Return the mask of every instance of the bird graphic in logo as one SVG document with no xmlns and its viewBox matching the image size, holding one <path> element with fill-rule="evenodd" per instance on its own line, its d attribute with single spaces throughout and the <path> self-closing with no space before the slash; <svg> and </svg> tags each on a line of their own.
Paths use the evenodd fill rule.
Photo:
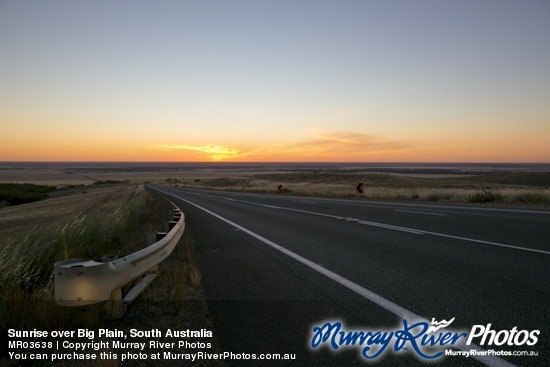
<svg viewBox="0 0 550 367">
<path fill-rule="evenodd" d="M 448 327 L 455 319 L 454 316 L 452 319 L 448 321 L 446 320 L 442 320 L 439 322 L 436 321 L 435 318 L 432 318 L 431 326 L 428 328 L 427 333 L 430 333 L 438 331 L 440 329 Z"/>
</svg>

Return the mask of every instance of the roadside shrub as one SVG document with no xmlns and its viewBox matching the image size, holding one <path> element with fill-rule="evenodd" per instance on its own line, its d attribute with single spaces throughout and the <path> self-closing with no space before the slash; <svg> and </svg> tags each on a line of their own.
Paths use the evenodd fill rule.
<svg viewBox="0 0 550 367">
<path fill-rule="evenodd" d="M 503 200 L 503 196 L 499 193 L 495 193 L 490 190 L 484 189 L 480 192 L 476 193 L 470 197 L 470 202 L 475 203 L 491 203 L 501 201 Z"/>
<path fill-rule="evenodd" d="M 452 198 L 450 194 L 445 192 L 434 192 L 427 195 L 426 200 L 430 201 L 451 200 L 451 198 Z"/>
<path fill-rule="evenodd" d="M 526 204 L 542 204 L 546 205 L 550 204 L 550 197 L 546 194 L 542 192 L 528 192 L 517 195 L 514 199 L 517 201 Z"/>
</svg>

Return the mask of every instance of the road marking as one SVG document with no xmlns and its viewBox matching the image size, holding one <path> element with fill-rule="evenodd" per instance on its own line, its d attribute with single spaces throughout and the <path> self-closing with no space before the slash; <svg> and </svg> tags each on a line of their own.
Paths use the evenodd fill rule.
<svg viewBox="0 0 550 367">
<path fill-rule="evenodd" d="M 399 226 L 385 224 L 374 222 L 366 221 L 355 218 L 347 217 L 334 217 L 339 220 L 344 220 L 347 222 L 355 222 L 359 224 L 367 225 L 394 230 L 401 231 L 409 233 L 418 234 L 423 234 L 425 233 L 421 231 Z M 311 214 L 315 212 L 311 212 L 307 214 Z"/>
<path fill-rule="evenodd" d="M 390 202 L 370 201 L 364 201 L 339 199 L 321 198 L 316 199 L 318 200 L 331 201 L 342 202 L 350 204 L 364 204 L 362 205 L 375 204 L 385 206 L 406 206 L 422 208 L 447 209 L 458 210 L 490 211 L 499 212 L 505 212 L 520 213 L 531 214 L 550 215 L 550 211 L 546 211 L 542 210 L 539 211 L 535 210 L 517 209 L 505 208 L 486 208 L 482 207 L 462 206 L 438 205 L 423 204 L 401 203 Z"/>
<path fill-rule="evenodd" d="M 402 202 L 395 202 L 356 200 L 330 198 L 326 198 L 314 197 L 316 198 L 301 196 L 280 196 L 279 199 L 282 198 L 289 199 L 294 198 L 293 201 L 304 200 L 304 201 L 311 200 L 330 202 L 340 202 L 350 204 L 368 205 L 375 204 L 385 206 L 406 206 L 420 208 L 448 209 L 457 210 L 491 211 L 498 212 L 503 212 L 522 213 L 529 214 L 550 215 L 550 211 L 540 210 L 519 209 L 507 208 L 492 208 L 468 206 L 435 205 L 425 204 L 418 204 Z M 273 198 L 273 195 L 267 195 L 261 196 L 255 195 L 254 198 L 258 199 Z M 185 189 L 189 192 L 195 194 L 202 194 L 200 193 L 189 189 Z M 244 194 L 248 196 L 252 194 Z"/>
<path fill-rule="evenodd" d="M 313 205 L 318 204 L 318 203 L 314 201 L 310 201 L 299 200 L 294 202 L 298 202 L 301 203 L 309 204 Z"/>
<path fill-rule="evenodd" d="M 391 301 L 327 269 L 322 266 L 311 261 L 244 227 L 222 216 L 179 196 L 165 192 L 165 194 L 175 197 L 199 209 L 244 232 L 256 239 L 288 256 L 323 275 L 381 307 L 399 317 L 413 322 L 427 319 L 422 317 Z M 491 367 L 514 367 L 515 365 L 507 361 L 495 356 L 484 356 L 474 355 L 473 358 Z M 460 344 L 454 347 L 460 350 L 467 351 L 473 349 L 483 352 L 483 349 L 475 344 L 467 345 Z"/>
<path fill-rule="evenodd" d="M 427 231 L 419 229 L 398 226 L 377 222 L 363 221 L 355 218 L 338 216 L 316 212 L 285 207 L 274 207 L 280 210 L 284 210 L 319 216 L 336 219 L 356 222 L 360 224 L 393 230 L 416 234 L 425 234 L 466 241 L 501 247 L 530 252 L 541 253 L 541 254 L 550 255 L 550 251 L 547 251 L 530 248 L 511 245 L 495 242 L 475 239 L 466 237 L 457 236 L 434 232 Z M 273 207 L 269 205 L 238 199 L 233 199 L 236 201 L 253 205 L 268 207 Z M 214 198 L 223 199 L 224 197 L 213 195 L 208 195 Z"/>
<path fill-rule="evenodd" d="M 410 213 L 417 214 L 421 214 L 437 216 L 449 216 L 446 214 L 437 213 L 429 212 L 417 211 L 399 210 L 393 210 L 396 212 Z"/>
<path fill-rule="evenodd" d="M 402 227 L 391 225 L 384 224 L 373 222 L 357 220 L 356 222 L 359 224 L 367 225 L 382 228 L 399 231 L 415 234 L 420 235 L 424 234 L 424 232 L 422 231 L 417 230 L 404 227 Z"/>
<path fill-rule="evenodd" d="M 502 247 L 509 248 L 526 251 L 540 253 L 550 255 L 550 252 L 541 250 L 510 245 L 494 242 L 475 239 L 457 236 L 444 234 L 440 233 L 425 231 L 421 231 L 425 234 L 455 239 L 473 242 Z"/>
</svg>

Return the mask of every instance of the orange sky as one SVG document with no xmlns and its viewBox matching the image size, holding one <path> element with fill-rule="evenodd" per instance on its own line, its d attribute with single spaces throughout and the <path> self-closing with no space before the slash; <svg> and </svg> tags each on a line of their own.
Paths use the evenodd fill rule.
<svg viewBox="0 0 550 367">
<path fill-rule="evenodd" d="M 174 145 L 162 144 L 152 145 L 145 139 L 128 140 L 120 139 L 115 136 L 103 140 L 93 136 L 78 139 L 68 136 L 46 138 L 40 136 L 23 139 L 7 139 L 7 135 L 1 138 L 0 156 L 2 161 L 189 161 L 302 162 L 306 161 L 319 162 L 546 162 L 550 161 L 549 151 L 546 147 L 547 136 L 535 136 L 521 140 L 503 136 L 488 140 L 483 137 L 474 137 L 468 140 L 448 139 L 444 141 L 423 140 L 398 140 L 394 141 L 380 137 L 339 131 L 324 131 L 311 139 L 283 144 L 257 143 L 222 145 L 209 144 L 199 145 Z"/>
</svg>

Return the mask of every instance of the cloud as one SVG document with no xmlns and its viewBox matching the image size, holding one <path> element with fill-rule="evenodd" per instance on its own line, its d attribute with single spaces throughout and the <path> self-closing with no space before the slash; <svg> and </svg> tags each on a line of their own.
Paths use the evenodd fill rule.
<svg viewBox="0 0 550 367">
<path fill-rule="evenodd" d="M 328 157 L 339 157 L 344 156 L 348 157 L 376 153 L 395 151 L 400 151 L 408 147 L 409 144 L 381 137 L 352 132 L 340 131 L 321 131 L 316 138 L 291 145 L 285 148 L 286 152 L 300 154 L 309 156 Z"/>
<path fill-rule="evenodd" d="M 164 145 L 157 147 L 166 150 L 186 150 L 200 153 L 202 155 L 212 160 L 217 161 L 240 158 L 247 155 L 235 147 L 220 145 L 191 146 L 185 145 Z"/>
<path fill-rule="evenodd" d="M 164 145 L 156 148 L 168 150 L 185 150 L 199 153 L 201 158 L 216 161 L 230 160 L 273 161 L 282 161 L 286 160 L 297 161 L 313 160 L 318 161 L 359 161 L 368 159 L 368 155 L 404 151 L 410 144 L 381 137 L 352 132 L 340 131 L 319 131 L 313 139 L 290 144 L 266 145 L 259 145 L 251 147 L 240 147 L 228 145 L 207 145 L 201 146 L 179 145 Z"/>
</svg>

